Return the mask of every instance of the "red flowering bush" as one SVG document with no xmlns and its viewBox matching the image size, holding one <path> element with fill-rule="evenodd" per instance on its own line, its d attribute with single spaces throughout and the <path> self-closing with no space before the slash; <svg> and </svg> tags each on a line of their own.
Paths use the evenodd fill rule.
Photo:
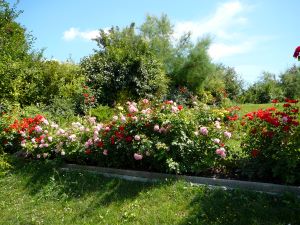
<svg viewBox="0 0 300 225">
<path fill-rule="evenodd" d="M 276 178 L 278 181 L 290 183 L 300 182 L 300 147 L 298 139 L 300 138 L 299 133 L 299 109 L 297 105 L 298 100 L 286 99 L 282 110 L 280 110 L 276 107 L 272 107 L 265 110 L 260 110 L 246 114 L 243 119 L 244 129 L 246 130 L 246 134 L 242 143 L 242 149 L 249 155 L 249 160 L 247 165 L 248 169 L 248 175 L 258 178 L 262 178 L 266 179 L 271 178 Z M 278 101 L 272 101 L 276 103 Z"/>
<path fill-rule="evenodd" d="M 235 121 L 239 119 L 238 112 L 240 109 L 240 107 L 238 106 L 235 106 L 231 107 L 226 109 L 226 111 L 228 112 L 228 116 L 227 114 L 226 117 L 229 121 Z"/>
</svg>

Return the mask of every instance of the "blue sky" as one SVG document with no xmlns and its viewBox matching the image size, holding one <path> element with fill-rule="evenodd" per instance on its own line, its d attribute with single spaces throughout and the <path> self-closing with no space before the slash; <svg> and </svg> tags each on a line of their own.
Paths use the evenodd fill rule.
<svg viewBox="0 0 300 225">
<path fill-rule="evenodd" d="M 252 82 L 258 79 L 263 70 L 278 74 L 294 64 L 299 64 L 292 56 L 296 46 L 300 45 L 300 31 L 299 27 L 300 15 L 300 0 L 283 1 L 267 0 L 230 0 L 226 1 L 208 0 L 111 0 L 107 1 L 93 0 L 20 0 L 18 8 L 24 11 L 17 20 L 29 30 L 36 39 L 34 46 L 37 49 L 45 48 L 45 57 L 64 61 L 70 57 L 78 63 L 82 57 L 92 54 L 96 44 L 89 39 L 94 38 L 100 28 L 104 29 L 114 26 L 124 27 L 133 22 L 138 26 L 143 23 L 147 14 L 159 16 L 163 13 L 167 14 L 174 27 L 174 38 L 178 37 L 185 32 L 191 31 L 194 42 L 205 35 L 211 35 L 212 41 L 209 53 L 214 62 L 222 63 L 235 68 L 242 78 L 248 82 Z M 15 0 L 7 0 L 12 4 Z"/>
</svg>

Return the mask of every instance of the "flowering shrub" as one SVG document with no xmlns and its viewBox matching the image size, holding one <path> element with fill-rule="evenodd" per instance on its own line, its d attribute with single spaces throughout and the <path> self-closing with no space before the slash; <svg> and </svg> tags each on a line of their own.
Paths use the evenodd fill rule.
<svg viewBox="0 0 300 225">
<path fill-rule="evenodd" d="M 212 170 L 220 166 L 229 153 L 228 149 L 225 145 L 226 141 L 231 138 L 231 133 L 227 131 L 221 121 L 215 117 L 211 110 L 199 107 L 188 109 L 171 100 L 160 103 L 151 103 L 147 98 L 137 103 L 128 101 L 126 107 L 118 107 L 118 113 L 112 117 L 111 121 L 105 124 L 97 123 L 95 117 L 86 117 L 65 127 L 61 127 L 40 115 L 33 118 L 25 118 L 14 121 L 5 127 L 1 133 L 1 139 L 7 151 L 13 152 L 21 149 L 35 158 L 48 158 L 62 155 L 68 160 L 79 162 L 87 161 L 98 165 L 121 168 L 132 168 L 166 172 L 199 174 Z"/>
<path fill-rule="evenodd" d="M 299 113 L 299 109 L 297 106 L 297 100 L 286 99 L 283 105 L 283 110 L 273 107 L 263 110 L 259 110 L 255 112 L 251 112 L 245 115 L 242 124 L 246 130 L 246 134 L 242 143 L 242 149 L 249 155 L 250 159 L 247 165 L 251 172 L 251 176 L 262 178 L 276 178 L 280 181 L 283 181 L 289 183 L 300 182 L 300 147 L 298 139 L 299 139 L 299 121 L 298 117 Z M 276 104 L 276 100 L 271 101 Z"/>
</svg>

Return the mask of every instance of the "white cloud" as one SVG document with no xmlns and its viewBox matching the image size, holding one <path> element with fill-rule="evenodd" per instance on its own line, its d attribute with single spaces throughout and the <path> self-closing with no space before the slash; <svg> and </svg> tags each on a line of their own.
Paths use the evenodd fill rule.
<svg viewBox="0 0 300 225">
<path fill-rule="evenodd" d="M 234 26 L 238 25 L 238 26 L 246 24 L 248 20 L 245 16 L 241 15 L 243 13 L 247 11 L 247 6 L 238 1 L 233 1 L 231 2 L 224 3 L 218 6 L 214 13 L 209 17 L 203 20 L 197 21 L 184 21 L 176 23 L 174 29 L 174 37 L 179 38 L 183 34 L 190 31 L 192 34 L 191 36 L 194 41 L 201 36 L 208 33 L 211 33 L 221 38 L 231 38 L 232 33 L 227 30 Z"/>
<path fill-rule="evenodd" d="M 215 60 L 218 60 L 222 58 L 238 54 L 241 54 L 246 53 L 252 49 L 254 45 L 254 43 L 249 41 L 246 41 L 241 43 L 235 44 L 229 44 L 219 43 L 215 43 L 211 45 L 208 51 L 209 55 Z"/>
<path fill-rule="evenodd" d="M 245 54 L 253 50 L 260 43 L 270 38 L 255 36 L 246 35 L 240 30 L 246 27 L 249 22 L 246 14 L 252 7 L 251 5 L 247 5 L 238 0 L 234 0 L 219 5 L 212 14 L 212 15 L 202 20 L 184 21 L 177 22 L 174 27 L 174 39 L 178 40 L 180 36 L 187 32 L 191 32 L 191 38 L 194 42 L 201 37 L 208 34 L 213 37 L 213 42 L 209 49 L 209 54 L 213 60 L 219 60 L 223 58 L 240 54 Z"/>
<path fill-rule="evenodd" d="M 70 28 L 64 32 L 63 37 L 64 40 L 69 41 L 73 40 L 77 38 L 80 38 L 86 40 L 91 40 L 97 38 L 99 35 L 99 30 L 81 31 L 77 28 L 72 27 Z M 107 31 L 108 29 L 106 28 L 103 30 Z"/>
</svg>

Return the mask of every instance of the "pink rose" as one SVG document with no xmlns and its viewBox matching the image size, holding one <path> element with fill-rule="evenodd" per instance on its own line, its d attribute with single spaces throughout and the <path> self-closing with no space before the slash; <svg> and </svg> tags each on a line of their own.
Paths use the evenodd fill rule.
<svg viewBox="0 0 300 225">
<path fill-rule="evenodd" d="M 208 136 L 208 131 L 207 127 L 201 127 L 200 130 L 201 134 L 206 136 L 207 134 Z"/>
<path fill-rule="evenodd" d="M 154 127 L 154 131 L 159 131 L 160 130 L 159 125 L 156 124 Z"/>
<path fill-rule="evenodd" d="M 141 101 L 145 104 L 148 104 L 149 102 L 149 100 L 148 99 L 144 99 Z"/>
<path fill-rule="evenodd" d="M 224 136 L 228 138 L 229 140 L 231 138 L 232 134 L 230 132 L 226 131 L 224 132 Z"/>
<path fill-rule="evenodd" d="M 107 156 L 108 154 L 108 150 L 104 149 L 106 150 L 103 150 L 103 155 Z"/>
<path fill-rule="evenodd" d="M 134 159 L 137 160 L 142 160 L 143 156 L 141 154 L 135 153 L 134 154 Z"/>
<path fill-rule="evenodd" d="M 136 141 L 140 141 L 140 139 L 141 139 L 139 135 L 135 135 L 134 138 Z"/>
<path fill-rule="evenodd" d="M 221 143 L 220 142 L 220 139 L 216 138 L 212 140 L 214 141 L 213 142 L 217 144 Z"/>
</svg>

